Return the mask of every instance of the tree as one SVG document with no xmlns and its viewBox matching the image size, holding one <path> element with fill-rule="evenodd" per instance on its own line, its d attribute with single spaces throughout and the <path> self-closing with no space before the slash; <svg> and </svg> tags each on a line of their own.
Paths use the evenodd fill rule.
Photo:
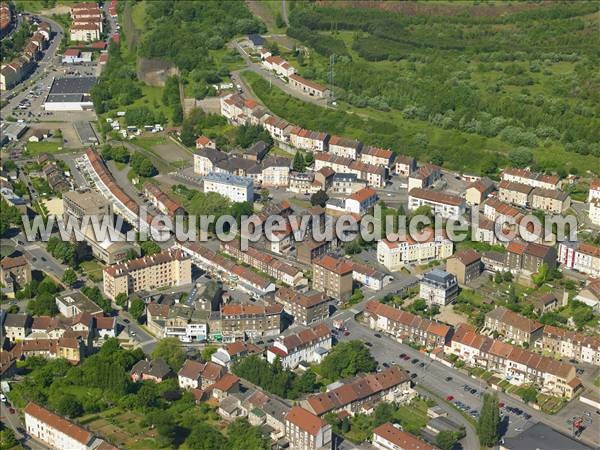
<svg viewBox="0 0 600 450">
<path fill-rule="evenodd" d="M 514 149 L 509 152 L 508 158 L 510 162 L 513 166 L 522 168 L 531 165 L 534 161 L 533 157 L 533 153 L 528 148 L 522 147 Z"/>
<path fill-rule="evenodd" d="M 156 242 L 149 240 L 147 240 L 140 243 L 140 246 L 143 256 L 147 256 L 159 253 L 161 252 L 161 248 Z"/>
<path fill-rule="evenodd" d="M 314 156 L 312 152 L 309 152 L 305 154 L 304 157 L 305 164 L 307 167 L 312 165 L 314 162 Z"/>
<path fill-rule="evenodd" d="M 60 396 L 56 403 L 56 410 L 60 415 L 68 417 L 73 418 L 80 416 L 83 412 L 83 408 L 81 404 L 75 396 L 71 394 L 65 393 Z"/>
<path fill-rule="evenodd" d="M 203 422 L 198 422 L 193 425 L 192 431 L 185 441 L 187 447 L 191 450 L 215 450 L 227 448 L 227 440 L 225 436 L 215 429 Z"/>
<path fill-rule="evenodd" d="M 27 305 L 27 311 L 33 315 L 37 316 L 42 315 L 47 315 L 54 316 L 59 312 L 57 307 L 54 295 L 50 293 L 46 292 L 42 292 L 37 295 L 35 299 L 30 300 Z"/>
<path fill-rule="evenodd" d="M 495 272 L 494 278 L 494 282 L 497 284 L 498 284 L 502 283 L 503 279 L 503 277 L 502 272 L 498 270 L 498 271 Z"/>
<path fill-rule="evenodd" d="M 128 299 L 128 297 L 127 293 L 121 292 L 116 296 L 115 301 L 116 304 L 122 307 L 126 307 Z"/>
<path fill-rule="evenodd" d="M 184 145 L 188 147 L 195 147 L 195 142 L 196 137 L 193 125 L 190 120 L 185 120 L 182 127 L 181 134 L 181 140 Z"/>
<path fill-rule="evenodd" d="M 228 449 L 233 450 L 246 450 L 250 449 L 257 450 L 267 450 L 271 448 L 270 440 L 264 435 L 258 427 L 251 426 L 247 419 L 243 418 L 244 419 L 237 419 L 229 425 L 228 430 L 229 442 Z"/>
<path fill-rule="evenodd" d="M 204 361 L 209 361 L 211 360 L 211 356 L 218 350 L 218 347 L 214 346 L 206 346 L 202 351 L 201 356 Z"/>
<path fill-rule="evenodd" d="M 69 286 L 70 286 L 74 285 L 77 281 L 77 275 L 75 271 L 71 268 L 67 268 L 64 273 L 62 278 L 62 282 Z"/>
<path fill-rule="evenodd" d="M 497 443 L 498 437 L 498 428 L 500 421 L 498 401 L 498 398 L 496 394 L 484 394 L 483 404 L 477 426 L 477 431 L 481 445 L 487 447 L 492 447 Z"/>
<path fill-rule="evenodd" d="M 531 276 L 532 280 L 538 287 L 545 283 L 547 281 L 549 274 L 549 269 L 547 264 L 546 263 L 542 263 L 538 269 L 538 272 L 534 274 Z"/>
<path fill-rule="evenodd" d="M 278 12 L 276 15 L 275 20 L 275 24 L 277 28 L 284 28 L 286 25 L 285 21 L 283 19 L 281 12 Z"/>
<path fill-rule="evenodd" d="M 361 289 L 357 288 L 355 288 L 351 297 L 350 298 L 350 303 L 353 304 L 359 303 L 363 300 L 364 296 L 364 295 Z"/>
<path fill-rule="evenodd" d="M 0 450 L 6 450 L 10 449 L 15 448 L 19 445 L 19 441 L 16 438 L 14 433 L 12 429 L 4 427 L 3 424 L 0 433 Z"/>
<path fill-rule="evenodd" d="M 310 201 L 312 206 L 317 206 L 325 207 L 326 204 L 329 199 L 329 197 L 324 190 L 319 190 L 311 196 Z"/>
<path fill-rule="evenodd" d="M 174 372 L 177 372 L 183 364 L 185 360 L 185 353 L 179 339 L 175 337 L 170 337 L 159 340 L 152 353 L 152 358 L 162 358 Z"/>
<path fill-rule="evenodd" d="M 140 299 L 138 298 L 134 298 L 131 302 L 129 310 L 129 313 L 139 322 L 140 322 L 142 318 L 145 311 L 145 306 L 144 302 Z"/>
<path fill-rule="evenodd" d="M 306 168 L 306 163 L 302 153 L 298 150 L 295 154 L 293 162 L 293 170 L 297 172 L 304 172 Z"/>
<path fill-rule="evenodd" d="M 328 380 L 332 381 L 353 376 L 360 372 L 371 372 L 377 367 L 377 363 L 363 343 L 359 341 L 353 340 L 354 341 L 340 343 L 334 347 L 324 359 L 318 368 L 318 372 Z"/>
<path fill-rule="evenodd" d="M 442 430 L 436 435 L 435 440 L 435 444 L 442 450 L 452 450 L 457 443 L 459 439 L 455 432 L 448 430 Z"/>
<path fill-rule="evenodd" d="M 520 395 L 522 399 L 525 403 L 536 403 L 537 401 L 538 390 L 533 386 L 530 386 L 526 388 L 522 390 L 521 389 Z"/>
</svg>

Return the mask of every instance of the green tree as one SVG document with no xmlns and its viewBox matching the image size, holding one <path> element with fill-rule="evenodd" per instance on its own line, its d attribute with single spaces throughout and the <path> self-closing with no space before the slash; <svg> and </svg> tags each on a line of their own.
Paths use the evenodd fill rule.
<svg viewBox="0 0 600 450">
<path fill-rule="evenodd" d="M 139 323 L 142 319 L 145 311 L 145 306 L 144 302 L 140 299 L 138 298 L 134 298 L 131 302 L 129 310 L 129 312 Z"/>
<path fill-rule="evenodd" d="M 454 448 L 457 443 L 459 439 L 455 432 L 448 430 L 442 430 L 436 435 L 435 440 L 435 444 L 442 450 L 450 450 Z"/>
<path fill-rule="evenodd" d="M 286 25 L 285 21 L 283 19 L 281 12 L 277 12 L 275 19 L 275 23 L 276 27 L 280 28 L 284 28 Z"/>
<path fill-rule="evenodd" d="M 537 399 L 538 391 L 534 386 L 530 386 L 520 391 L 520 395 L 522 399 L 525 403 L 537 403 Z"/>
<path fill-rule="evenodd" d="M 251 426 L 247 419 L 243 418 L 244 419 L 237 419 L 229 425 L 228 429 L 229 443 L 228 448 L 231 450 L 246 450 L 250 449 L 257 450 L 268 450 L 272 447 L 269 438 L 264 435 L 258 427 Z"/>
<path fill-rule="evenodd" d="M 121 307 L 125 308 L 127 304 L 128 298 L 128 297 L 127 293 L 122 292 L 118 294 L 115 299 L 115 303 Z"/>
<path fill-rule="evenodd" d="M 185 360 L 185 352 L 178 338 L 174 337 L 170 337 L 159 340 L 152 353 L 152 358 L 162 358 L 174 372 L 177 372 L 183 364 Z"/>
<path fill-rule="evenodd" d="M 7 450 L 15 448 L 19 445 L 19 441 L 16 438 L 13 430 L 2 425 L 0 432 L 0 450 Z"/>
<path fill-rule="evenodd" d="M 218 350 L 218 347 L 214 346 L 210 345 L 212 346 L 207 346 L 202 350 L 201 355 L 202 359 L 205 361 L 209 361 L 211 360 L 211 356 Z"/>
<path fill-rule="evenodd" d="M 297 172 L 304 172 L 306 168 L 306 163 L 302 153 L 298 150 L 295 154 L 292 166 L 293 170 Z"/>
<path fill-rule="evenodd" d="M 318 367 L 318 372 L 325 378 L 331 381 L 350 377 L 362 372 L 371 372 L 377 367 L 377 363 L 363 343 L 359 341 L 353 340 L 354 341 L 340 343 L 333 348 Z"/>
<path fill-rule="evenodd" d="M 499 402 L 496 394 L 484 394 L 483 404 L 477 426 L 477 431 L 481 445 L 487 447 L 492 447 L 497 443 L 499 434 L 498 433 L 498 427 L 500 422 L 499 409 Z"/>
<path fill-rule="evenodd" d="M 35 299 L 30 300 L 27 305 L 27 311 L 31 314 L 36 316 L 43 315 L 47 315 L 54 316 L 59 312 L 56 303 L 54 295 L 50 293 L 46 292 L 42 292 L 37 295 Z"/>
<path fill-rule="evenodd" d="M 531 276 L 532 280 L 538 287 L 545 283 L 547 281 L 549 274 L 549 269 L 547 264 L 546 263 L 542 263 L 538 269 L 538 272 L 534 274 Z"/>
<path fill-rule="evenodd" d="M 83 414 L 83 408 L 80 402 L 75 396 L 71 394 L 66 393 L 61 395 L 56 402 L 56 410 L 60 415 L 65 416 L 72 418 L 78 417 Z"/>
<path fill-rule="evenodd" d="M 159 245 L 155 242 L 150 240 L 147 240 L 140 243 L 140 246 L 143 256 L 147 256 L 159 253 L 161 252 L 161 249 Z"/>
<path fill-rule="evenodd" d="M 71 268 L 67 268 L 64 273 L 62 278 L 62 282 L 66 284 L 67 286 L 71 286 L 75 284 L 77 281 L 77 275 L 75 271 Z"/>
<path fill-rule="evenodd" d="M 319 190 L 311 196 L 310 201 L 313 206 L 318 206 L 325 207 L 326 204 L 329 199 L 329 197 L 324 190 Z"/>
<path fill-rule="evenodd" d="M 211 427 L 207 424 L 203 422 L 198 422 L 194 424 L 191 432 L 185 442 L 186 446 L 191 450 L 215 450 L 227 448 L 228 443 L 226 437 L 217 430 Z"/>
<path fill-rule="evenodd" d="M 188 147 L 194 147 L 195 145 L 196 134 L 195 134 L 193 125 L 190 120 L 185 120 L 182 127 L 181 134 L 181 140 L 184 145 Z"/>
</svg>

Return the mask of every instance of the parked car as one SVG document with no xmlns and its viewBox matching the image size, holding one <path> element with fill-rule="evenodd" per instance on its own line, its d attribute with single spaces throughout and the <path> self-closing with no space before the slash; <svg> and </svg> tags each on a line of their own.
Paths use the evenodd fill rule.
<svg viewBox="0 0 600 450">
<path fill-rule="evenodd" d="M 381 338 L 381 334 L 377 333 L 375 333 L 374 336 L 378 338 Z"/>
<path fill-rule="evenodd" d="M 444 379 L 448 382 L 452 380 L 453 378 L 450 376 L 449 376 Z"/>
<path fill-rule="evenodd" d="M 455 398 L 451 395 L 448 395 L 446 398 L 447 401 L 451 401 Z"/>
<path fill-rule="evenodd" d="M 404 353 L 402 353 L 398 356 L 402 359 L 405 359 L 403 358 L 407 355 Z"/>
</svg>

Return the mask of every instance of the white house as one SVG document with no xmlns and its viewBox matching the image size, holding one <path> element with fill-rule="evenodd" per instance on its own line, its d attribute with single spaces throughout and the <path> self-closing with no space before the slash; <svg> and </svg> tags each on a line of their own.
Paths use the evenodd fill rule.
<svg viewBox="0 0 600 450">
<path fill-rule="evenodd" d="M 465 213 L 466 207 L 465 201 L 461 198 L 454 195 L 428 189 L 419 188 L 415 188 L 409 191 L 408 208 L 411 212 L 422 206 L 429 206 L 433 213 L 447 219 L 453 217 L 460 216 Z"/>
<path fill-rule="evenodd" d="M 357 214 L 361 216 L 365 214 L 368 210 L 374 206 L 378 198 L 377 193 L 375 190 L 369 187 L 366 187 L 354 193 L 349 197 L 345 199 L 345 210 L 350 213 Z"/>
<path fill-rule="evenodd" d="M 220 194 L 231 200 L 233 202 L 253 202 L 254 197 L 253 182 L 250 178 L 223 173 L 211 172 L 203 178 L 204 193 L 215 192 Z"/>
<path fill-rule="evenodd" d="M 279 337 L 267 351 L 267 359 L 271 364 L 279 357 L 284 368 L 294 369 L 300 362 L 313 363 L 319 363 L 322 359 L 332 347 L 332 339 L 330 329 L 324 324 L 320 324 L 312 328 L 305 329 L 295 334 L 289 335 L 285 337 Z"/>
<path fill-rule="evenodd" d="M 396 271 L 401 270 L 406 264 L 421 264 L 433 260 L 438 260 L 447 258 L 451 256 L 453 252 L 453 243 L 447 237 L 442 234 L 436 236 L 433 230 L 429 228 L 425 228 L 414 240 L 408 233 L 406 238 L 402 240 L 392 241 L 384 239 L 378 242 L 377 249 L 377 255 L 378 261 L 391 271 Z"/>
</svg>

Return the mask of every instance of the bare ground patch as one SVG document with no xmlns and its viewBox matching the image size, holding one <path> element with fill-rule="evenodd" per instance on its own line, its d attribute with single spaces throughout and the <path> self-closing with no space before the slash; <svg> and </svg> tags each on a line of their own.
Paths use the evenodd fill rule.
<svg viewBox="0 0 600 450">
<path fill-rule="evenodd" d="M 170 163 L 181 161 L 185 161 L 190 164 L 193 160 L 193 155 L 188 151 L 182 148 L 176 144 L 170 141 L 165 142 L 167 143 L 157 145 L 152 148 L 152 152 L 156 154 L 157 156 Z"/>
</svg>

